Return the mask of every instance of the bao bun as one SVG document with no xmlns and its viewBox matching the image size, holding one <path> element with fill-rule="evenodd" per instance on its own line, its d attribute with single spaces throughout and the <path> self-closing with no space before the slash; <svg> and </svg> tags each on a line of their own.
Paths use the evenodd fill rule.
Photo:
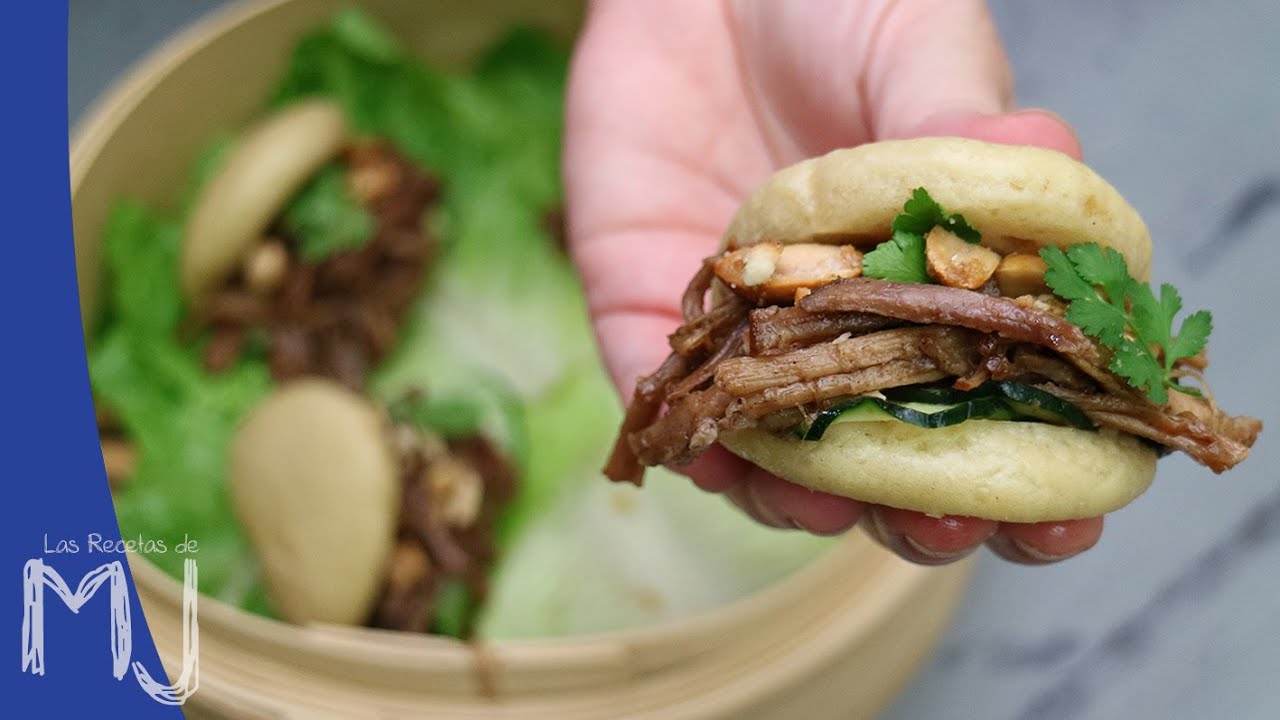
<svg viewBox="0 0 1280 720">
<path fill-rule="evenodd" d="M 960 213 L 983 234 L 983 243 L 1001 252 L 1034 252 L 1045 246 L 1094 242 L 1124 254 L 1132 275 L 1145 280 L 1150 272 L 1151 244 L 1145 223 L 1117 191 L 1088 167 L 1060 153 L 1033 147 L 1000 145 L 958 138 L 928 138 L 863 145 L 808 160 L 776 173 L 743 204 L 726 233 L 726 246 L 737 247 L 767 240 L 786 242 L 844 242 L 888 239 L 891 223 L 914 188 L 922 187 L 949 212 Z M 926 430 L 895 421 L 834 424 L 819 442 L 804 441 L 753 429 L 722 434 L 723 446 L 785 479 L 814 489 L 875 503 L 938 515 L 964 515 L 1011 522 L 1063 520 L 1100 515 L 1127 504 L 1143 492 L 1153 480 L 1157 453 L 1133 437 L 1028 422 L 971 420 L 948 428 Z"/>
<path fill-rule="evenodd" d="M 337 156 L 348 141 L 350 132 L 341 107 L 330 100 L 317 99 L 297 102 L 249 129 L 203 188 L 188 220 L 179 270 L 181 288 L 187 301 L 194 304 L 233 274 L 247 251 L 258 241 L 289 201 L 323 166 Z"/>
</svg>

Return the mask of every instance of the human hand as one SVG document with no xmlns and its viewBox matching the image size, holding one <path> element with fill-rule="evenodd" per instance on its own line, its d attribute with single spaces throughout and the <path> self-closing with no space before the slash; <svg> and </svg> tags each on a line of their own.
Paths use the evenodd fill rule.
<svg viewBox="0 0 1280 720">
<path fill-rule="evenodd" d="M 595 0 L 576 53 L 570 79 L 564 160 L 571 249 L 582 275 L 600 347 L 615 382 L 627 398 L 639 376 L 654 371 L 669 351 L 666 336 L 681 323 L 679 298 L 703 258 L 716 253 L 724 229 L 743 198 L 775 170 L 829 150 L 882 139 L 931 135 L 957 135 L 997 142 L 1040 145 L 1080 157 L 1075 134 L 1057 116 L 1041 111 L 1012 112 L 1011 76 L 985 3 L 978 0 L 812 0 L 802 3 L 759 1 Z M 932 565 L 955 561 L 985 543 L 1005 559 L 1025 563 L 1046 563 L 1076 555 L 1097 543 L 1103 519 L 1017 525 L 964 517 L 936 518 L 808 490 L 782 480 L 716 446 L 682 471 L 705 490 L 723 493 L 760 523 L 836 535 L 861 521 L 872 536 L 908 560 Z"/>
</svg>

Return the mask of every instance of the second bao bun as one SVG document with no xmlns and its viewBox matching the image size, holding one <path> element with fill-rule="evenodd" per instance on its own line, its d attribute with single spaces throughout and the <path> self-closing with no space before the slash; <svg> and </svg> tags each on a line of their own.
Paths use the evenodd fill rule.
<svg viewBox="0 0 1280 720">
<path fill-rule="evenodd" d="M 181 288 L 188 303 L 198 303 L 203 295 L 233 274 L 243 256 L 262 235 L 288 202 L 325 164 L 337 157 L 351 135 L 342 108 L 330 100 L 312 99 L 294 103 L 249 129 L 202 188 L 187 224 L 179 268 Z"/>
<path fill-rule="evenodd" d="M 1134 277 L 1145 281 L 1150 274 L 1151 242 L 1145 223 L 1117 190 L 1085 165 L 1059 152 L 1027 146 L 1001 145 L 960 138 L 923 138 L 868 144 L 810 159 L 779 171 L 747 199 L 734 218 L 724 238 L 728 248 L 765 241 L 863 243 L 889 239 L 893 220 L 915 188 L 922 187 L 948 212 L 960 214 L 982 233 L 982 243 L 1000 252 L 1034 252 L 1050 244 L 1060 247 L 1092 242 L 1122 253 Z M 836 424 L 816 443 L 754 429 L 723 433 L 720 440 L 727 449 L 783 478 L 806 487 L 869 502 L 938 515 L 963 515 L 1010 522 L 1036 522 L 1097 516 L 1122 507 L 1144 492 L 1154 477 L 1157 452 L 1130 436 L 1027 422 L 972 420 L 951 427 L 927 430 L 894 421 Z"/>
</svg>

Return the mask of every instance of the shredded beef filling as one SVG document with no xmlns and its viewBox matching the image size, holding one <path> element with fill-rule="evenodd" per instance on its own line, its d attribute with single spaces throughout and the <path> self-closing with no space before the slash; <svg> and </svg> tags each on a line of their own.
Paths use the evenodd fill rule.
<svg viewBox="0 0 1280 720">
<path fill-rule="evenodd" d="M 1036 386 L 1080 407 L 1096 425 L 1134 435 L 1170 450 L 1179 450 L 1218 473 L 1244 460 L 1262 425 L 1254 418 L 1228 416 L 1208 400 L 1183 396 L 1176 403 L 1158 405 L 1108 369 L 1109 353 L 1063 317 L 1062 304 L 1050 296 L 1007 298 L 985 291 L 857 278 L 839 280 L 817 287 L 791 304 L 753 307 L 717 279 L 712 271 L 714 257 L 695 275 L 682 300 L 685 323 L 670 336 L 672 353 L 656 373 L 640 380 L 605 472 L 613 480 L 640 483 L 644 466 L 688 463 L 711 446 L 723 431 L 755 427 L 785 433 L 832 404 L 871 392 L 909 385 L 944 382 L 958 389 L 971 389 L 989 380 L 1013 380 Z M 1190 371 L 1203 370 L 1205 359 L 1198 357 L 1185 364 Z"/>
<path fill-rule="evenodd" d="M 441 183 L 387 143 L 373 140 L 353 144 L 342 156 L 348 186 L 374 219 L 373 237 L 359 249 L 338 252 L 320 261 L 307 261 L 283 223 L 276 223 L 263 243 L 278 251 L 280 265 L 269 288 L 255 282 L 249 263 L 208 298 L 197 319 L 211 330 L 204 361 L 214 373 L 232 366 L 255 338 L 263 344 L 275 382 L 319 374 L 363 392 L 369 371 L 392 350 L 403 321 L 434 260 L 436 243 L 424 223 L 424 213 L 441 198 Z M 481 435 L 444 440 L 401 423 L 394 428 L 400 456 L 402 499 L 397 540 L 378 601 L 367 625 L 415 633 L 436 629 L 443 611 L 453 615 L 445 629 L 468 638 L 474 630 L 475 614 L 487 598 L 489 574 L 496 559 L 495 535 L 500 513 L 514 499 L 517 478 L 508 461 Z M 446 593 L 453 593 L 451 609 L 441 606 Z"/>
<path fill-rule="evenodd" d="M 466 591 L 466 603 L 458 634 L 468 639 L 474 631 L 475 612 L 483 605 L 488 592 L 488 577 L 497 556 L 494 536 L 500 513 L 514 497 L 517 482 L 512 467 L 481 435 L 445 442 L 402 425 L 396 432 L 401 441 L 402 510 L 399 525 L 399 536 L 382 592 L 368 625 L 381 628 L 422 633 L 431 629 L 439 613 L 442 594 L 451 583 Z"/>
<path fill-rule="evenodd" d="M 364 387 L 368 371 L 393 348 L 402 321 L 433 260 L 436 241 L 424 230 L 423 215 L 440 198 L 441 186 L 437 179 L 424 174 L 415 163 L 384 143 L 368 142 L 354 145 L 343 158 L 353 186 L 376 222 L 372 239 L 361 249 L 341 252 L 315 264 L 300 257 L 295 238 L 279 223 L 269 234 L 283 252 L 283 271 L 270 289 L 255 288 L 243 270 L 216 291 L 200 310 L 202 322 L 212 330 L 205 354 L 205 366 L 216 373 L 233 365 L 254 339 L 264 342 L 273 378 L 278 382 L 306 375 L 324 375 L 358 391 Z"/>
</svg>

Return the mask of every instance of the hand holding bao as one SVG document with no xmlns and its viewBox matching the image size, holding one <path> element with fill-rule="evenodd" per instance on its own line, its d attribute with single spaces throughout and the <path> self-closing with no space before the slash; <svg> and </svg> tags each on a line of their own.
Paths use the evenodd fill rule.
<svg viewBox="0 0 1280 720">
<path fill-rule="evenodd" d="M 1145 283 L 1151 269 L 1151 240 L 1142 219 L 1114 188 L 1084 165 L 1056 151 L 954 138 L 923 138 L 868 144 L 810 159 L 777 173 L 746 200 L 725 233 L 724 248 L 695 278 L 684 295 L 684 324 L 671 337 L 672 354 L 656 372 L 640 381 L 606 473 L 614 480 L 639 481 L 643 465 L 687 463 L 716 442 L 788 481 L 834 494 L 903 509 L 1021 523 L 1093 517 L 1124 506 L 1149 487 L 1159 454 L 1178 449 L 1218 473 L 1243 461 L 1261 428 L 1259 420 L 1222 413 L 1203 382 L 1209 314 L 1193 313 L 1179 328 L 1173 324 L 1181 303 L 1169 285 L 1156 297 Z"/>
</svg>

